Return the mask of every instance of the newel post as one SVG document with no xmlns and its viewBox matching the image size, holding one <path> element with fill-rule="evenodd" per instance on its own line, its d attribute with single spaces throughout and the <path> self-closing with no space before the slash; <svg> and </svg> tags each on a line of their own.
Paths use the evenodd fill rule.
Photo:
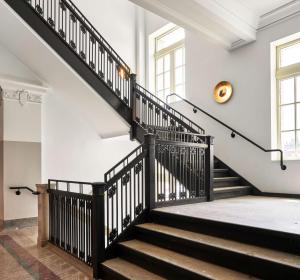
<svg viewBox="0 0 300 280">
<path fill-rule="evenodd" d="M 130 138 L 132 141 L 135 137 L 135 126 L 134 122 L 136 121 L 136 117 L 137 113 L 136 109 L 137 105 L 136 96 L 136 74 L 130 74 L 130 85 L 131 83 L 130 90 L 131 104 L 132 112 L 131 129 L 130 134 Z"/>
<path fill-rule="evenodd" d="M 37 246 L 40 247 L 44 247 L 47 243 L 49 239 L 49 195 L 47 191 L 48 187 L 48 184 L 36 184 L 37 192 L 39 192 L 38 199 L 38 231 Z"/>
<path fill-rule="evenodd" d="M 150 211 L 152 209 L 155 207 L 155 135 L 153 134 L 148 134 L 146 135 L 145 136 L 145 146 L 147 150 L 147 155 L 145 165 L 145 195 L 146 205 Z"/>
<path fill-rule="evenodd" d="M 208 146 L 206 150 L 205 148 L 205 188 L 207 196 L 208 201 L 210 201 L 214 200 L 213 186 L 214 162 L 214 137 L 212 136 L 206 136 L 206 142 Z"/>
<path fill-rule="evenodd" d="M 106 183 L 93 183 L 92 188 L 93 186 L 92 203 L 92 255 L 93 271 L 93 275 L 94 279 L 100 279 L 102 275 L 101 264 L 105 259 L 105 203 L 104 196 L 106 187 Z"/>
</svg>

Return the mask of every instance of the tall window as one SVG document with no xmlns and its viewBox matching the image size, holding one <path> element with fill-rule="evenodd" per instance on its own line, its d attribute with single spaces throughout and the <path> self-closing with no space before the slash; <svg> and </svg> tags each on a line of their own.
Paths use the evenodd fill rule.
<svg viewBox="0 0 300 280">
<path fill-rule="evenodd" d="M 291 159 L 300 159 L 300 40 L 296 40 L 277 47 L 277 65 L 276 69 L 277 89 L 278 119 L 278 142 L 285 153 L 285 157 Z"/>
<path fill-rule="evenodd" d="M 175 92 L 183 97 L 185 96 L 185 49 L 184 44 L 185 34 L 184 29 L 176 26 L 165 32 L 155 38 L 155 51 L 154 55 L 155 61 L 155 90 L 158 97 L 164 100 L 168 94 Z"/>
</svg>

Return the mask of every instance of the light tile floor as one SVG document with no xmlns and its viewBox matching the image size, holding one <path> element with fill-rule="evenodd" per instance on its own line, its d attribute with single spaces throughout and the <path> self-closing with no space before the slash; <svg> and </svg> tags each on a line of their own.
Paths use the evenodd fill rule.
<svg viewBox="0 0 300 280">
<path fill-rule="evenodd" d="M 91 269 L 73 259 L 71 256 L 67 256 L 62 257 L 62 252 L 50 245 L 43 248 L 37 248 L 36 244 L 37 236 L 37 227 L 28 227 L 17 230 L 15 229 L 9 229 L 5 230 L 0 233 L 0 280 L 9 280 L 20 279 L 25 280 L 29 279 L 52 280 L 60 279 L 69 280 L 87 280 L 92 279 L 91 274 Z M 81 269 L 83 265 L 85 269 Z"/>
</svg>

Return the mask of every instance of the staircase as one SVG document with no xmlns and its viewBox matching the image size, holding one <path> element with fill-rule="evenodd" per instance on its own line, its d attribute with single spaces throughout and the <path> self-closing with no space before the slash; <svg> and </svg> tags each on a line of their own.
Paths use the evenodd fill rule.
<svg viewBox="0 0 300 280">
<path fill-rule="evenodd" d="M 112 279 L 248 279 L 252 278 L 281 279 L 300 279 L 298 256 L 290 254 L 299 252 L 299 245 L 292 244 L 293 236 L 279 236 L 275 233 L 251 228 L 241 228 L 235 225 L 225 225 L 220 222 L 194 220 L 174 215 L 168 216 L 154 208 L 164 206 L 208 201 L 252 194 L 256 190 L 250 183 L 219 159 L 213 156 L 213 137 L 206 135 L 204 129 L 136 83 L 136 78 L 128 66 L 70 0 L 5 0 L 12 9 L 30 25 L 32 29 L 72 67 L 131 126 L 130 137 L 139 141 L 141 145 L 107 172 L 104 183 L 88 183 L 69 181 L 49 180 L 50 226 L 50 242 L 71 254 L 89 265 L 93 266 L 95 278 Z M 70 191 L 70 185 L 78 186 L 79 192 Z M 83 192 L 84 187 L 92 188 L 90 192 Z"/>
<path fill-rule="evenodd" d="M 135 75 L 131 74 L 129 67 L 100 34 L 97 30 L 70 0 L 5 0 L 39 35 L 45 41 L 103 98 L 111 106 L 132 126 L 131 138 L 143 143 L 145 135 L 155 127 L 159 129 L 174 130 L 205 135 L 205 130 L 136 83 Z M 233 197 L 252 193 L 254 189 L 245 179 L 235 173 L 232 169 L 222 172 L 216 169 L 225 169 L 223 163 L 216 159 L 214 164 L 217 172 L 213 181 L 215 199 Z M 225 175 L 220 178 L 220 174 Z"/>
<path fill-rule="evenodd" d="M 175 217 L 165 217 L 157 211 L 153 211 L 150 222 L 135 226 L 134 237 L 130 240 L 118 243 L 118 257 L 103 262 L 104 279 L 231 279 L 300 279 L 300 267 L 299 256 L 279 250 L 281 244 L 286 248 L 291 247 L 288 237 L 282 239 L 271 234 L 269 236 L 274 244 L 260 244 L 256 240 L 263 240 L 265 234 L 262 230 L 245 228 L 254 234 L 251 241 L 246 233 L 242 233 L 233 225 L 226 229 L 238 235 L 238 240 L 235 240 L 220 230 L 216 231 L 213 224 L 201 231 L 201 221 L 185 222 L 183 227 L 180 219 Z"/>
<path fill-rule="evenodd" d="M 240 176 L 219 160 L 216 157 L 214 160 L 214 178 L 213 183 L 214 199 L 221 199 L 235 197 L 252 194 L 253 190 L 252 186 Z"/>
</svg>

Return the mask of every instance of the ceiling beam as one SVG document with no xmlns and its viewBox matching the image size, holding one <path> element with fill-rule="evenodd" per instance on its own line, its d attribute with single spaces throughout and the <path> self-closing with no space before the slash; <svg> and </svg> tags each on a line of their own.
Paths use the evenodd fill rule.
<svg viewBox="0 0 300 280">
<path fill-rule="evenodd" d="M 179 0 L 129 0 L 132 2 L 168 20 L 189 30 L 196 31 L 229 49 L 232 47 L 232 43 L 238 40 L 241 40 L 245 42 L 250 42 L 256 40 L 256 31 L 259 19 L 256 15 L 240 4 L 238 0 L 187 0 L 183 1 Z"/>
</svg>

